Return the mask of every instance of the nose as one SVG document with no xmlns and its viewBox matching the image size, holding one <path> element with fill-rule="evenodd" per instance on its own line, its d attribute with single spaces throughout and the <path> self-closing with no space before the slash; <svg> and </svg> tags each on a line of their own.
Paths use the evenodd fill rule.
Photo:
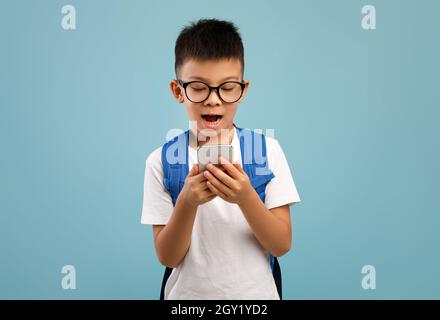
<svg viewBox="0 0 440 320">
<path fill-rule="evenodd" d="M 222 102 L 219 96 L 218 89 L 212 89 L 208 97 L 205 101 L 204 104 L 207 105 L 220 105 Z M 215 93 L 215 94 L 212 93 L 216 92 Z"/>
</svg>

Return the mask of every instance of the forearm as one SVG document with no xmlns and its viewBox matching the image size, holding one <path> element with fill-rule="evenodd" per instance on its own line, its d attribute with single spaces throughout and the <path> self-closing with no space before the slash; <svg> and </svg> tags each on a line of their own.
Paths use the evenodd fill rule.
<svg viewBox="0 0 440 320">
<path fill-rule="evenodd" d="M 258 241 L 267 250 L 274 256 L 281 256 L 290 250 L 291 242 L 291 231 L 290 226 L 280 219 L 273 215 L 261 200 L 253 188 L 247 199 L 240 203 L 239 206 Z"/>
<path fill-rule="evenodd" d="M 192 231 L 197 209 L 197 206 L 189 205 L 183 198 L 179 197 L 178 198 L 171 217 L 167 224 L 158 235 L 156 241 L 156 248 L 159 260 L 162 264 L 173 268 L 179 265 L 185 256 L 189 248 L 191 239 Z"/>
</svg>

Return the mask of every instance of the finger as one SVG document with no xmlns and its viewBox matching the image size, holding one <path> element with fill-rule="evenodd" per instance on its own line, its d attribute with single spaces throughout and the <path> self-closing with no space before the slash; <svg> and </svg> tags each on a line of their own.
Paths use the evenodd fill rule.
<svg viewBox="0 0 440 320">
<path fill-rule="evenodd" d="M 233 163 L 233 164 L 236 169 L 242 173 L 246 173 L 245 172 L 240 163 L 236 162 L 238 163 Z"/>
<path fill-rule="evenodd" d="M 197 182 L 202 183 L 206 181 L 207 179 L 204 174 L 205 171 L 208 171 L 206 170 L 202 171 L 201 171 L 195 175 L 193 179 Z"/>
<path fill-rule="evenodd" d="M 231 190 L 223 183 L 214 176 L 208 172 L 206 174 L 208 179 L 207 183 L 208 185 L 208 182 L 221 192 L 227 196 L 231 194 Z"/>
<path fill-rule="evenodd" d="M 207 183 L 206 185 L 207 179 L 206 182 L 204 181 L 202 184 L 201 190 L 204 191 L 210 189 L 207 187 Z"/>
<path fill-rule="evenodd" d="M 220 157 L 220 162 L 229 174 L 231 176 L 234 178 L 238 178 L 240 173 L 240 171 L 230 162 L 226 159 L 222 157 Z"/>
<path fill-rule="evenodd" d="M 200 172 L 200 173 L 193 177 L 194 181 L 198 182 L 199 183 L 204 183 L 207 179 L 204 174 L 204 172 Z"/>
<path fill-rule="evenodd" d="M 219 190 L 210 182 L 208 180 L 207 184 L 211 191 L 217 196 L 218 196 L 224 200 L 226 200 L 226 198 L 227 198 L 225 194 L 224 194 Z"/>
<path fill-rule="evenodd" d="M 204 191 L 208 190 L 210 193 L 210 190 L 207 185 L 207 180 L 208 182 L 207 177 L 206 179 L 205 177 L 206 181 L 203 181 L 201 190 Z"/>
<path fill-rule="evenodd" d="M 215 167 L 223 171 L 227 171 L 226 170 L 220 163 L 220 162 L 217 164 L 213 164 Z"/>
<path fill-rule="evenodd" d="M 224 172 L 220 169 L 212 165 L 208 165 L 207 167 L 208 171 L 211 175 L 215 177 L 221 181 L 227 186 L 232 186 L 234 183 L 234 179 L 226 173 Z"/>
<path fill-rule="evenodd" d="M 199 169 L 198 164 L 194 164 L 191 169 L 188 175 L 190 176 L 194 176 L 198 174 L 199 173 Z"/>
</svg>

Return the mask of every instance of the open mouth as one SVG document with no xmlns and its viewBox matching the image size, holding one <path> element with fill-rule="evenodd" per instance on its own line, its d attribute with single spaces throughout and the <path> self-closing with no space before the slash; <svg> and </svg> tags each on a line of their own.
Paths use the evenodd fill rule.
<svg viewBox="0 0 440 320">
<path fill-rule="evenodd" d="M 202 115 L 203 123 L 205 126 L 206 127 L 210 128 L 214 128 L 218 126 L 223 116 L 221 115 Z"/>
<path fill-rule="evenodd" d="M 210 122 L 215 122 L 221 119 L 223 117 L 220 115 L 202 115 L 202 117 L 205 121 Z"/>
</svg>

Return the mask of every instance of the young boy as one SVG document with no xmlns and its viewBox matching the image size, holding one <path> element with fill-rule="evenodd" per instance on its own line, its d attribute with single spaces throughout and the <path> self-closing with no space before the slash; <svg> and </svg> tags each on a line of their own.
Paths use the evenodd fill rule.
<svg viewBox="0 0 440 320">
<path fill-rule="evenodd" d="M 189 172 L 185 177 L 178 197 L 174 198 L 164 183 L 164 160 L 164 145 L 153 151 L 146 160 L 143 209 L 141 223 L 153 225 L 154 242 L 158 259 L 167 269 L 169 278 L 163 280 L 163 299 L 280 299 L 280 290 L 275 282 L 270 257 L 280 257 L 291 249 L 291 238 L 290 206 L 300 201 L 286 158 L 277 140 L 265 137 L 266 163 L 271 173 L 262 191 L 256 191 L 254 175 L 251 179 L 244 168 L 242 129 L 234 125 L 234 119 L 239 103 L 243 101 L 249 86 L 249 80 L 243 80 L 244 70 L 244 51 L 242 41 L 236 27 L 230 22 L 213 19 L 202 19 L 184 28 L 177 39 L 175 47 L 175 64 L 176 80 L 170 81 L 170 88 L 177 101 L 185 106 L 192 125 L 187 134 L 197 138 L 188 140 L 186 152 Z M 197 147 L 209 143 L 231 144 L 233 148 L 233 162 L 220 158 L 220 164 L 207 165 L 205 171 L 201 172 L 197 161 Z M 202 135 L 203 130 L 215 133 Z"/>
</svg>

